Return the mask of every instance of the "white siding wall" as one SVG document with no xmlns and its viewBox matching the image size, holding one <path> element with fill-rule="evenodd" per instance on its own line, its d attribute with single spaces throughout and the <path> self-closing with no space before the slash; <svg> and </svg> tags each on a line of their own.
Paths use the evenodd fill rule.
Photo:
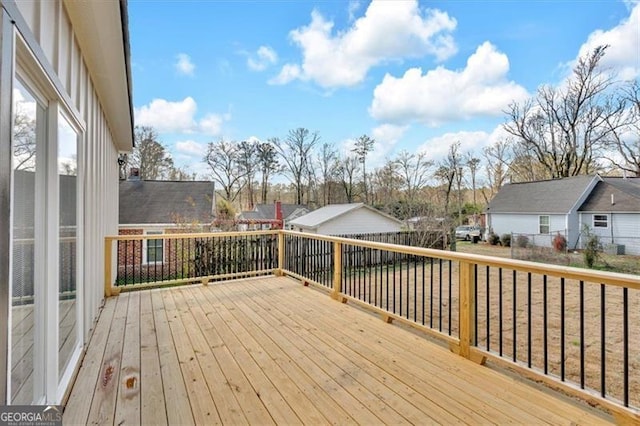
<svg viewBox="0 0 640 426">
<path fill-rule="evenodd" d="M 620 244 L 625 246 L 625 254 L 636 255 L 640 255 L 640 213 L 602 213 L 584 212 L 580 214 L 582 223 L 588 225 L 592 233 L 598 235 L 602 244 L 607 244 L 611 243 Z M 607 214 L 609 217 L 609 228 L 593 228 L 593 214 Z M 580 248 L 584 242 L 582 239 Z"/>
<path fill-rule="evenodd" d="M 323 224 L 318 228 L 317 233 L 326 235 L 347 234 L 372 233 L 385 232 L 399 232 L 401 229 L 401 224 L 368 209 L 364 208 L 361 208 L 347 213 Z"/>
<path fill-rule="evenodd" d="M 490 225 L 494 232 L 499 236 L 506 234 L 516 233 L 531 234 L 539 234 L 539 217 L 542 214 L 502 214 L 490 213 Z M 550 242 L 552 237 L 558 231 L 564 234 L 566 221 L 566 215 L 550 215 L 550 237 L 548 241 L 545 239 L 537 239 L 534 241 L 542 241 L 544 245 Z"/>
<path fill-rule="evenodd" d="M 70 100 L 72 108 L 85 128 L 80 150 L 82 166 L 84 171 L 84 254 L 85 322 L 85 336 L 87 336 L 103 297 L 103 284 L 104 268 L 103 243 L 105 235 L 118 235 L 118 186 L 117 150 L 105 116 L 63 4 L 60 0 L 35 1 L 29 0 L 21 0 L 16 3 L 20 12 L 30 29 Z"/>
</svg>

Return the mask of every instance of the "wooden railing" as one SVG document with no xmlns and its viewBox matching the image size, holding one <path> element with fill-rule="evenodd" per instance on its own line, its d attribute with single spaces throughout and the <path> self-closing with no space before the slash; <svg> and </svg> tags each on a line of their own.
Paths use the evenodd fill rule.
<svg viewBox="0 0 640 426">
<path fill-rule="evenodd" d="M 204 280 L 272 273 L 291 276 L 330 293 L 334 299 L 355 304 L 377 313 L 387 322 L 397 321 L 418 329 L 448 344 L 455 353 L 480 363 L 488 360 L 607 409 L 622 423 L 639 423 L 640 417 L 640 277 L 634 276 L 438 250 L 286 231 L 267 231 L 254 233 L 163 235 L 164 239 L 209 238 L 216 242 L 232 239 L 268 238 L 272 262 L 245 262 L 248 267 L 239 271 L 207 275 Z M 139 240 L 141 236 L 108 237 L 106 244 L 111 247 L 115 241 Z M 107 295 L 113 293 L 111 276 L 107 273 L 104 290 Z M 107 266 L 112 264 L 110 248 L 104 252 Z M 126 284 L 118 288 L 136 288 L 141 284 Z M 202 281 L 201 277 L 193 276 L 186 281 Z"/>
</svg>

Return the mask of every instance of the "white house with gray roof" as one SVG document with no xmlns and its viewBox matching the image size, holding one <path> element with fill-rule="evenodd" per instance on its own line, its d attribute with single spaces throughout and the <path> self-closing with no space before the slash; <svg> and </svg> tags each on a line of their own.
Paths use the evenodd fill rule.
<svg viewBox="0 0 640 426">
<path fill-rule="evenodd" d="M 536 235 L 535 244 L 549 246 L 554 235 L 558 232 L 566 236 L 568 247 L 572 248 L 577 245 L 580 231 L 580 221 L 578 210 L 587 198 L 600 179 L 598 176 L 577 176 L 563 179 L 509 184 L 502 187 L 487 207 L 487 229 L 499 235 L 515 233 L 522 234 Z M 544 235 L 549 238 L 539 238 Z"/>
<path fill-rule="evenodd" d="M 487 217 L 487 229 L 499 235 L 508 234 L 527 234 L 531 236 L 530 241 L 539 246 L 550 246 L 554 235 L 558 232 L 566 236 L 569 249 L 581 248 L 582 244 L 581 232 L 586 224 L 595 233 L 601 237 L 601 241 L 606 244 L 613 242 L 628 245 L 625 251 L 629 254 L 640 254 L 640 179 L 606 178 L 596 176 L 579 176 L 554 180 L 509 184 L 504 186 L 489 204 L 486 211 Z M 611 205 L 611 196 L 616 204 Z"/>
<path fill-rule="evenodd" d="M 291 221 L 289 223 L 294 230 L 327 235 L 359 234 L 372 233 L 400 232 L 402 227 L 402 222 L 397 219 L 363 203 L 353 203 L 349 204 L 334 204 L 323 207 Z"/>
<path fill-rule="evenodd" d="M 624 254 L 640 255 L 640 178 L 603 177 L 595 186 L 586 200 L 578 210 L 581 230 L 584 225 L 590 226 L 591 232 L 597 234 L 602 244 L 615 245 L 615 253 Z"/>
</svg>

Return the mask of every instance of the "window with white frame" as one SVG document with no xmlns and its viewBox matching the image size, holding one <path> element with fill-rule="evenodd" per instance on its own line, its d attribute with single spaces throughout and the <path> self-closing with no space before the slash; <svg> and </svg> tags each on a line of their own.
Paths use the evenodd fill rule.
<svg viewBox="0 0 640 426">
<path fill-rule="evenodd" d="M 550 232 L 550 216 L 546 215 L 542 215 L 540 216 L 539 217 L 539 234 L 549 234 Z"/>
<path fill-rule="evenodd" d="M 608 228 L 608 215 L 604 214 L 594 214 L 593 217 L 593 227 L 596 228 Z"/>
<path fill-rule="evenodd" d="M 164 258 L 164 239 L 157 239 L 145 239 L 144 256 L 144 263 L 162 263 Z M 144 234 L 149 235 L 161 235 L 164 233 L 161 231 L 148 231 Z"/>
</svg>

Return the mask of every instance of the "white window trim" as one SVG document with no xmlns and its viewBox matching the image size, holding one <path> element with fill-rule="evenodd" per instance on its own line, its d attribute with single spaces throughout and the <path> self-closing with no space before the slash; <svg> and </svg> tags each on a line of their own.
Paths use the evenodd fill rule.
<svg viewBox="0 0 640 426">
<path fill-rule="evenodd" d="M 142 248 L 143 251 L 142 256 L 142 265 L 161 265 L 165 263 L 165 247 L 164 243 L 165 239 L 163 238 L 156 238 L 162 240 L 162 261 L 155 261 L 149 262 L 147 258 L 148 248 L 148 241 L 150 240 L 145 238 L 143 241 Z M 143 235 L 165 235 L 165 232 L 162 230 L 145 230 Z"/>
<path fill-rule="evenodd" d="M 609 229 L 610 220 L 610 216 L 609 214 L 599 213 L 595 213 L 597 214 L 592 214 L 592 228 L 596 229 Z M 596 216 L 604 216 L 606 219 L 606 226 L 595 226 L 596 220 Z M 600 219 L 598 222 L 602 222 Z"/>
<path fill-rule="evenodd" d="M 538 218 L 538 233 L 542 235 L 550 235 L 551 231 L 551 224 L 550 215 L 539 215 Z M 548 227 L 548 231 L 545 233 L 542 232 L 541 229 L 543 225 L 542 226 L 541 220 L 544 216 L 545 217 L 548 219 L 548 223 L 545 225 Z"/>
</svg>

